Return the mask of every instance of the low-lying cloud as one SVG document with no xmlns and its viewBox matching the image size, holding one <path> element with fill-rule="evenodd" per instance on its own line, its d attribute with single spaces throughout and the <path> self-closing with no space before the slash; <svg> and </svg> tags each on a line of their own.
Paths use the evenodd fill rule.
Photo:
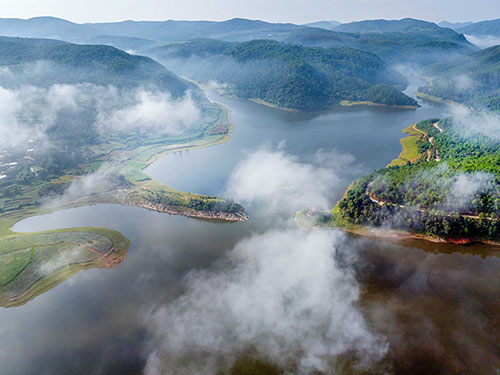
<svg viewBox="0 0 500 375">
<path fill-rule="evenodd" d="M 492 35 L 481 36 L 475 35 L 464 35 L 468 41 L 477 46 L 481 48 L 487 48 L 492 47 L 498 45 L 500 45 L 500 38 L 497 37 Z"/>
<path fill-rule="evenodd" d="M 194 125 L 200 119 L 200 111 L 196 103 L 188 92 L 183 98 L 173 99 L 169 93 L 141 88 L 125 90 L 119 90 L 112 86 L 107 87 L 90 84 L 80 84 L 74 85 L 58 84 L 45 88 L 26 85 L 15 88 L 0 87 L 0 146 L 10 148 L 21 146 L 29 140 L 44 141 L 46 145 L 50 144 L 49 130 L 58 123 L 58 117 L 63 111 L 66 116 L 70 113 L 85 110 L 85 114 L 77 113 L 82 127 L 90 127 L 106 136 L 111 132 L 128 132 L 145 131 L 176 136 Z M 0 74 L 10 74 L 6 71 Z"/>
<path fill-rule="evenodd" d="M 47 89 L 30 86 L 26 86 L 16 89 L 7 89 L 0 86 L 0 132 L 2 136 L 0 140 L 1 147 L 16 147 L 30 140 L 41 140 L 46 141 L 46 130 L 54 123 L 58 111 L 65 109 L 72 110 L 76 109 L 76 91 L 74 87 L 67 85 L 55 85 Z"/>
<path fill-rule="evenodd" d="M 481 112 L 473 111 L 462 105 L 455 105 L 451 107 L 451 113 L 453 120 L 454 131 L 464 137 L 471 137 L 484 136 L 492 139 L 496 141 L 500 141 L 500 117 L 497 113 L 491 112 Z"/>
<path fill-rule="evenodd" d="M 242 240 L 210 269 L 190 272 L 185 281 L 185 292 L 175 300 L 160 307 L 153 307 L 145 318 L 145 323 L 153 337 L 151 352 L 145 370 L 146 375 L 167 374 L 214 374 L 228 371 L 236 360 L 252 357 L 278 365 L 289 373 L 305 374 L 328 370 L 338 357 L 344 354 L 358 361 L 358 365 L 370 364 L 382 358 L 388 350 L 384 338 L 371 331 L 357 307 L 360 291 L 352 266 L 356 259 L 355 253 L 348 245 L 344 234 L 335 230 L 302 231 L 291 221 L 286 221 L 284 226 L 249 236 Z M 266 145 L 251 152 L 234 168 L 226 189 L 227 196 L 252 205 L 261 213 L 292 218 L 295 210 L 315 207 L 325 209 L 331 207 L 331 196 L 345 187 L 344 179 L 351 174 L 349 168 L 355 162 L 352 156 L 324 150 L 302 158 L 285 152 L 283 144 L 276 148 Z"/>
<path fill-rule="evenodd" d="M 113 105 L 102 103 L 98 106 L 101 108 L 98 118 L 100 126 L 104 131 L 119 131 L 123 132 L 140 130 L 157 132 L 163 134 L 179 134 L 194 124 L 200 117 L 200 112 L 196 104 L 189 94 L 180 99 L 174 100 L 169 93 L 163 92 L 153 92 L 138 88 L 135 92 L 123 94 L 116 91 L 111 91 L 109 97 L 112 98 Z M 120 106 L 120 103 L 128 103 L 124 106 Z"/>
<path fill-rule="evenodd" d="M 333 199 L 345 186 L 345 182 L 354 163 L 354 157 L 349 154 L 342 154 L 332 150 L 320 150 L 314 154 L 302 158 L 286 153 L 282 146 L 274 148 L 269 145 L 265 145 L 248 154 L 234 169 L 229 179 L 225 194 L 235 200 L 244 204 L 256 204 L 269 212 L 290 214 L 300 209 L 309 209 L 314 208 L 324 210 L 331 208 Z"/>
<path fill-rule="evenodd" d="M 150 313 L 147 320 L 149 328 L 156 336 L 156 349 L 150 357 L 145 371 L 146 375 L 167 374 L 211 374 L 228 369 L 236 358 L 250 354 L 279 365 L 294 373 L 310 373 L 316 370 L 325 371 L 336 356 L 346 353 L 354 354 L 367 363 L 381 358 L 387 349 L 384 339 L 372 333 L 356 306 L 360 292 L 350 264 L 339 261 L 339 252 L 345 251 L 344 237 L 339 231 L 319 230 L 307 233 L 296 228 L 255 235 L 240 242 L 228 256 L 212 270 L 191 272 L 186 281 L 186 292 L 173 302 Z"/>
</svg>

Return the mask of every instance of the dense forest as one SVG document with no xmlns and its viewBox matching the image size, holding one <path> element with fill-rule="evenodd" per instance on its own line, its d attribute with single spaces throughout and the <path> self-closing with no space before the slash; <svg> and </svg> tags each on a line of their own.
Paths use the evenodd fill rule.
<svg viewBox="0 0 500 375">
<path fill-rule="evenodd" d="M 419 123 L 417 127 L 422 133 L 418 142 L 421 157 L 413 163 L 409 162 L 405 165 L 388 167 L 372 173 L 356 181 L 350 188 L 345 197 L 335 209 L 338 221 L 357 225 L 397 229 L 449 239 L 489 240 L 498 242 L 500 235 L 500 151 L 498 141 L 479 134 L 467 135 L 449 119 L 440 121 L 435 119 Z M 431 155 L 439 155 L 439 159 L 426 157 L 428 149 Z"/>
<path fill-rule="evenodd" d="M 35 39 L 0 37 L 0 66 L 7 67 L 14 75 L 0 75 L 0 85 L 4 87 L 14 87 L 29 84 L 43 87 L 55 84 L 74 84 L 83 82 L 104 85 L 111 85 L 121 88 L 128 88 L 142 86 L 153 86 L 161 90 L 167 90 L 174 96 L 181 96 L 188 89 L 196 90 L 194 86 L 177 77 L 160 64 L 148 57 L 132 55 L 110 46 L 100 45 L 80 45 L 47 39 Z"/>
<path fill-rule="evenodd" d="M 412 66 L 424 66 L 441 61 L 443 57 L 448 58 L 463 56 L 478 49 L 467 41 L 464 36 L 450 29 L 440 27 L 433 23 L 411 19 L 404 19 L 399 21 L 390 21 L 380 20 L 356 22 L 340 25 L 331 30 L 316 28 L 299 29 L 291 32 L 283 41 L 306 46 L 329 47 L 350 47 L 374 53 L 388 63 L 395 64 L 408 64 Z"/>
<path fill-rule="evenodd" d="M 491 110 L 500 110 L 500 46 L 495 46 L 471 54 L 463 57 L 452 59 L 427 67 L 425 71 L 425 75 L 433 77 L 432 83 L 425 87 L 418 89 L 423 93 L 453 101 L 467 104 L 479 108 L 485 107 Z"/>
<path fill-rule="evenodd" d="M 389 105 L 417 106 L 416 101 L 401 92 L 407 85 L 406 79 L 398 72 L 390 68 L 376 55 L 349 48 L 313 48 L 287 44 L 269 40 L 258 40 L 242 43 L 233 43 L 211 40 L 199 39 L 188 42 L 165 45 L 149 50 L 148 54 L 153 56 L 177 73 L 195 80 L 206 83 L 214 81 L 225 86 L 226 92 L 246 99 L 258 99 L 281 107 L 309 111 L 325 109 L 339 104 L 342 100 L 355 101 L 369 101 Z"/>
<path fill-rule="evenodd" d="M 29 20 L 11 19 L 0 19 L 0 35 L 48 38 L 56 38 L 72 42 L 94 44 L 109 44 L 121 49 L 132 50 L 145 54 L 147 49 L 157 44 L 163 44 L 167 42 L 183 42 L 199 38 L 207 38 L 233 42 L 242 42 L 259 39 L 275 40 L 287 43 L 315 47 L 349 47 L 374 53 L 390 64 L 406 64 L 423 66 L 440 61 L 444 56 L 449 57 L 460 56 L 473 52 L 475 47 L 466 40 L 463 35 L 449 28 L 439 26 L 433 23 L 409 18 L 398 20 L 375 20 L 341 24 L 334 22 L 320 22 L 304 25 L 275 23 L 237 18 L 221 22 L 205 21 L 132 21 L 78 24 L 52 17 L 38 17 Z"/>
</svg>

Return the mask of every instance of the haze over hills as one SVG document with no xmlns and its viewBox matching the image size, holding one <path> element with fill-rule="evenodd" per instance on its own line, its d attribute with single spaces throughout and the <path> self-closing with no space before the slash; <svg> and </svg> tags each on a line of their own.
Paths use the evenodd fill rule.
<svg viewBox="0 0 500 375">
<path fill-rule="evenodd" d="M 341 23 L 336 21 L 319 21 L 315 22 L 309 23 L 302 25 L 305 26 L 312 27 L 316 27 L 326 29 L 333 30 L 340 25 L 341 25 Z"/>
<path fill-rule="evenodd" d="M 147 53 L 154 57 L 179 74 L 204 83 L 215 81 L 223 86 L 228 93 L 244 98 L 261 100 L 282 107 L 303 110 L 319 110 L 338 105 L 342 100 L 371 102 L 388 105 L 416 106 L 416 102 L 392 86 L 405 89 L 408 83 L 403 76 L 389 67 L 376 55 L 349 48 L 332 48 L 328 49 L 305 47 L 266 40 L 259 40 L 241 43 L 234 43 L 212 40 L 201 39 L 184 43 L 175 43 L 150 49 Z"/>
<path fill-rule="evenodd" d="M 4 74 L 0 76 L 0 82 L 2 86 L 9 87 L 27 84 L 42 86 L 54 84 L 75 84 L 83 82 L 104 85 L 113 85 L 117 87 L 133 87 L 153 85 L 159 89 L 168 91 L 175 97 L 183 95 L 188 88 L 195 89 L 193 85 L 179 78 L 170 72 L 164 67 L 148 57 L 132 55 L 110 46 L 100 45 L 81 45 L 48 39 L 35 39 L 0 37 L 0 65 L 7 67 L 13 74 Z M 32 69 L 33 64 L 37 65 L 39 69 Z"/>
<path fill-rule="evenodd" d="M 500 37 L 500 19 L 494 19 L 496 20 L 491 20 L 474 23 L 457 29 L 457 32 L 464 34 L 479 36 L 495 36 Z"/>
<path fill-rule="evenodd" d="M 462 36 L 449 29 L 433 28 L 432 32 L 412 30 L 414 31 L 365 31 L 358 33 L 349 33 L 316 28 L 302 29 L 292 32 L 284 41 L 288 43 L 299 44 L 307 46 L 328 47 L 335 47 L 346 46 L 374 53 L 390 64 L 405 64 L 425 66 L 447 58 L 465 55 L 478 49 Z M 363 30 L 369 30 L 365 26 Z M 359 27 L 352 27 L 359 30 Z"/>
<path fill-rule="evenodd" d="M 442 54 L 449 56 L 460 56 L 471 52 L 476 48 L 461 35 L 450 29 L 442 28 L 433 23 L 411 19 L 405 19 L 397 21 L 374 20 L 338 25 L 333 21 L 319 22 L 307 25 L 283 24 L 237 18 L 221 22 L 205 21 L 125 21 L 121 22 L 78 24 L 51 17 L 40 17 L 27 20 L 13 19 L 0 19 L 0 35 L 28 37 L 56 38 L 72 42 L 97 44 L 102 43 L 109 44 L 125 50 L 133 50 L 141 53 L 156 43 L 184 41 L 200 38 L 206 38 L 237 42 L 259 39 L 269 39 L 308 46 L 331 47 L 351 47 L 374 53 L 389 63 L 408 63 L 420 65 L 427 65 L 437 61 Z"/>
<path fill-rule="evenodd" d="M 463 27 L 468 26 L 473 24 L 473 22 L 455 22 L 443 21 L 437 24 L 440 25 L 438 26 L 445 28 L 449 28 L 451 29 L 456 30 Z"/>
<path fill-rule="evenodd" d="M 465 103 L 479 107 L 485 106 L 490 109 L 496 110 L 500 110 L 500 46 L 496 46 L 473 53 L 467 56 L 449 60 L 427 67 L 425 71 L 427 75 L 434 77 L 432 85 L 418 89 L 424 93 L 452 101 Z"/>
</svg>

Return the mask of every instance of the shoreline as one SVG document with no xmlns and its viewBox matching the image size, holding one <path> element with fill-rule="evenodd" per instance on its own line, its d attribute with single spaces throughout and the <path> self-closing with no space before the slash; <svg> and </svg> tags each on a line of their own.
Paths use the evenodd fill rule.
<svg viewBox="0 0 500 375">
<path fill-rule="evenodd" d="M 355 101 L 343 100 L 339 103 L 341 107 L 375 107 L 388 108 L 401 109 L 416 110 L 421 107 L 418 105 L 414 106 L 410 105 L 390 105 L 381 103 L 377 103 L 369 101 Z"/>
<path fill-rule="evenodd" d="M 494 247 L 500 247 L 500 242 L 490 241 L 492 240 L 474 239 L 462 238 L 448 239 L 416 233 L 411 233 L 406 231 L 386 229 L 364 226 L 354 226 L 349 228 L 340 226 L 333 226 L 331 227 L 336 228 L 350 234 L 357 235 L 362 237 L 395 240 L 419 240 L 436 243 L 455 245 L 461 245 L 459 246 L 474 244 L 482 244 Z"/>
<path fill-rule="evenodd" d="M 10 213 L 0 216 L 0 236 L 5 235 L 17 234 L 11 229 L 19 222 L 30 217 L 43 215 L 62 210 L 99 204 L 115 204 L 150 209 L 159 212 L 196 218 L 200 218 L 210 220 L 222 220 L 232 222 L 238 222 L 248 220 L 248 215 L 244 214 L 238 215 L 228 213 L 211 211 L 199 211 L 188 207 L 178 206 L 172 206 L 153 209 L 155 205 L 145 200 L 139 204 L 133 203 L 125 203 L 122 198 L 116 195 L 117 191 L 112 191 L 93 197 L 83 197 L 78 201 L 64 202 L 60 205 L 49 207 L 33 208 Z M 224 120 L 228 126 L 226 133 L 220 138 L 215 140 L 207 139 L 205 137 L 183 144 L 161 146 L 163 145 L 155 145 L 140 152 L 152 151 L 153 153 L 143 163 L 138 170 L 149 179 L 137 182 L 135 187 L 126 192 L 130 194 L 151 187 L 164 190 L 160 191 L 164 193 L 176 194 L 182 197 L 186 197 L 190 195 L 194 195 L 198 197 L 203 197 L 203 195 L 197 194 L 191 194 L 176 190 L 156 179 L 144 172 L 148 167 L 161 158 L 173 153 L 183 151 L 194 150 L 214 146 L 231 140 L 231 135 L 234 129 L 234 124 L 231 118 L 231 110 L 225 106 L 219 103 L 215 103 L 223 112 Z M 124 169 L 128 166 L 126 162 L 132 162 L 135 156 L 133 156 L 126 161 L 122 162 L 120 169 Z M 7 227 L 1 228 L 2 221 Z M 158 149 L 156 153 L 154 149 Z"/>
</svg>

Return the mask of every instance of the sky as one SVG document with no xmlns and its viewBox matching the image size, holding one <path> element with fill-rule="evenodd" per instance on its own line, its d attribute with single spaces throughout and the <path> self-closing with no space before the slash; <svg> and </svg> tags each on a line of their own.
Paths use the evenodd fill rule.
<svg viewBox="0 0 500 375">
<path fill-rule="evenodd" d="M 488 19 L 500 18 L 500 0 L 327 0 L 103 0 L 1 0 L 0 17 L 27 18 L 38 16 L 55 16 L 77 22 L 94 22 L 117 21 L 129 19 L 138 20 L 161 20 L 174 19 L 197 20 L 224 20 L 237 17 L 277 22 L 305 23 L 321 20 L 337 20 L 343 22 L 377 18 L 394 19 L 409 17 L 438 22 L 444 20 L 455 21 L 478 21 Z"/>
</svg>

